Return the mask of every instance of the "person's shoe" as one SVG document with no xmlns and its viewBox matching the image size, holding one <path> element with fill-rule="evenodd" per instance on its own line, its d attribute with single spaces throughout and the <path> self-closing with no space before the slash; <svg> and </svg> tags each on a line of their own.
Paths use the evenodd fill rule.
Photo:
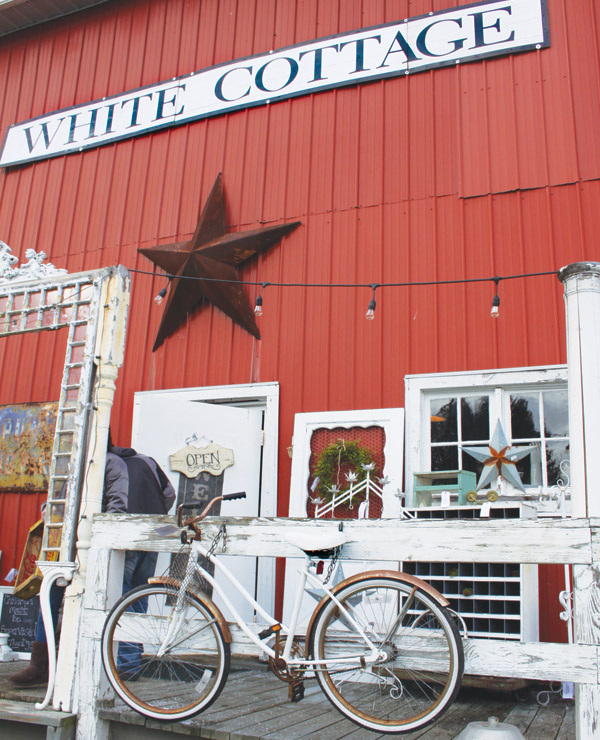
<svg viewBox="0 0 600 740">
<path fill-rule="evenodd" d="M 36 641 L 32 643 L 30 665 L 19 672 L 9 677 L 10 681 L 18 687 L 30 687 L 38 685 L 45 685 L 48 681 L 48 659 L 47 644 Z"/>
</svg>

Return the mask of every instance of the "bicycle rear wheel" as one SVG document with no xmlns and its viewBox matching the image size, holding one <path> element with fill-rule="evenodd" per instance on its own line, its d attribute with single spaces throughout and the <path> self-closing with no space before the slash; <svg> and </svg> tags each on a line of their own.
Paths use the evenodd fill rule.
<svg viewBox="0 0 600 740">
<path fill-rule="evenodd" d="M 437 719 L 453 701 L 460 687 L 464 666 L 462 643 L 455 623 L 450 613 L 426 593 L 399 577 L 374 575 L 343 587 L 335 594 L 345 609 L 360 626 L 381 654 L 377 662 L 369 664 L 364 661 L 370 652 L 364 640 L 338 605 L 332 600 L 326 601 L 316 616 L 311 638 L 311 654 L 315 660 L 329 660 L 329 665 L 316 670 L 316 676 L 323 691 L 332 704 L 347 717 L 363 727 L 383 733 L 407 732 L 423 727 Z M 356 660 L 344 663 L 342 659 L 353 656 Z"/>
<path fill-rule="evenodd" d="M 208 707 L 220 694 L 228 675 L 230 660 L 230 647 L 224 637 L 210 602 L 188 593 L 183 596 L 181 607 L 176 609 L 178 590 L 170 585 L 142 585 L 122 597 L 109 613 L 103 629 L 101 645 L 103 663 L 108 679 L 119 696 L 133 709 L 146 716 L 161 720 L 174 721 L 192 717 Z M 166 646 L 164 641 L 174 619 L 177 628 Z"/>
</svg>

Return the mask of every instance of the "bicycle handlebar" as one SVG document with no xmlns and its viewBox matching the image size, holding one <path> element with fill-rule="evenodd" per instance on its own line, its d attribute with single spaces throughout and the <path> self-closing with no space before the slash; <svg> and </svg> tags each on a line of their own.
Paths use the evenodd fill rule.
<svg viewBox="0 0 600 740">
<path fill-rule="evenodd" d="M 181 504 L 177 510 L 177 522 L 179 527 L 187 527 L 193 530 L 196 535 L 200 535 L 200 530 L 197 528 L 196 523 L 201 521 L 207 516 L 209 512 L 216 503 L 222 500 L 230 500 L 246 498 L 246 492 L 237 492 L 235 493 L 225 494 L 211 500 L 200 514 L 196 516 L 186 520 L 183 519 L 183 513 L 185 509 L 196 508 L 196 504 Z"/>
<path fill-rule="evenodd" d="M 221 498 L 224 500 L 228 500 L 241 499 L 246 498 L 246 492 L 235 492 L 237 493 L 224 494 Z"/>
</svg>

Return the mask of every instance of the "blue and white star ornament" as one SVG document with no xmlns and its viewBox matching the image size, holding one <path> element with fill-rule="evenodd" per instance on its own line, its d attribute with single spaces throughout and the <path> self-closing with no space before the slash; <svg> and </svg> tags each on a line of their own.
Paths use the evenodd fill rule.
<svg viewBox="0 0 600 740">
<path fill-rule="evenodd" d="M 520 447 L 509 445 L 500 421 L 498 421 L 488 448 L 482 447 L 464 447 L 462 451 L 466 452 L 477 460 L 483 463 L 483 469 L 477 485 L 478 491 L 499 477 L 503 478 L 516 488 L 524 492 L 525 490 L 516 467 L 516 463 L 537 449 L 537 445 L 532 445 Z"/>
</svg>

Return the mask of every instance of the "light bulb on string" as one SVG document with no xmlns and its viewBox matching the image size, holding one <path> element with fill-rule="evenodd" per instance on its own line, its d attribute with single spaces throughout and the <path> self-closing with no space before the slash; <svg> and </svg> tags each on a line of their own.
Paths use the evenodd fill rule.
<svg viewBox="0 0 600 740">
<path fill-rule="evenodd" d="M 254 314 L 259 317 L 263 315 L 263 302 L 262 293 L 263 289 L 267 287 L 270 284 L 267 282 L 263 282 L 258 295 L 257 296 L 255 302 Z"/>
<path fill-rule="evenodd" d="M 154 301 L 157 305 L 160 305 L 167 292 L 167 288 L 165 287 L 155 296 Z"/>
<path fill-rule="evenodd" d="M 499 318 L 499 310 L 500 300 L 498 294 L 493 297 L 492 303 L 492 307 L 490 313 L 491 317 L 494 318 Z"/>
<path fill-rule="evenodd" d="M 372 297 L 368 305 L 368 309 L 365 316 L 367 320 L 374 320 L 375 316 L 376 303 L 375 296 L 375 292 L 379 284 L 371 284 L 370 288 L 371 287 L 373 291 Z"/>
<path fill-rule="evenodd" d="M 154 301 L 157 305 L 160 305 L 164 297 L 166 296 L 168 288 L 171 282 L 172 278 L 172 276 L 168 276 L 168 281 L 167 286 L 160 290 L 158 294 L 155 296 Z"/>
<path fill-rule="evenodd" d="M 497 277 L 491 278 L 495 283 L 495 293 L 492 300 L 492 305 L 490 315 L 493 318 L 499 318 L 499 314 L 500 300 L 498 293 L 498 286 L 501 279 Z"/>
</svg>

